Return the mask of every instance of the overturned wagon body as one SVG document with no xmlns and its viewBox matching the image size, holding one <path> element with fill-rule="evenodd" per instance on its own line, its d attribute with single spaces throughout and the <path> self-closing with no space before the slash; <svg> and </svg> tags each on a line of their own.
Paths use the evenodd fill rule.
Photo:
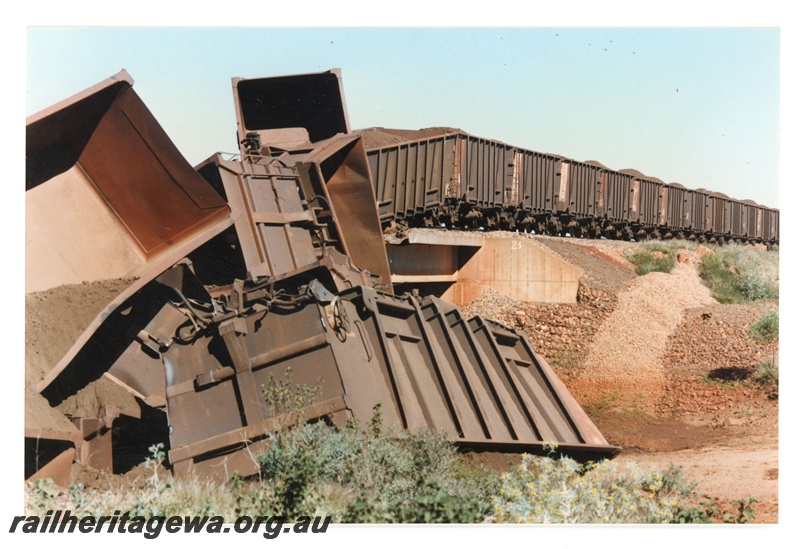
<svg viewBox="0 0 800 549">
<path fill-rule="evenodd" d="M 44 250 L 56 229 L 65 265 L 43 279 L 38 271 L 45 268 L 29 253 L 28 280 L 37 290 L 69 282 L 79 268 L 81 281 L 130 276 L 130 282 L 56 359 L 32 378 L 31 388 L 55 408 L 99 380 L 111 382 L 131 397 L 126 403 L 103 402 L 93 415 L 67 418 L 84 430 L 26 428 L 28 474 L 68 467 L 72 460 L 118 471 L 142 460 L 151 444 L 163 442 L 175 474 L 199 473 L 219 477 L 257 472 L 254 456 L 269 440 L 270 431 L 296 421 L 325 420 L 338 425 L 350 418 L 367 422 L 378 404 L 387 423 L 401 429 L 444 431 L 454 442 L 470 447 L 536 452 L 552 442 L 577 457 L 611 457 L 620 449 L 608 444 L 524 334 L 478 317 L 466 319 L 455 306 L 437 298 L 394 294 L 366 150 L 360 136 L 350 133 L 339 72 L 233 81 L 241 148 L 239 155 L 214 155 L 192 170 L 131 89 L 132 82 L 125 72 L 29 120 L 28 228 L 30 245 Z M 100 213 L 90 219 L 61 219 L 55 229 L 46 208 L 32 207 L 56 200 L 70 184 L 78 207 L 88 202 Z M 269 392 L 276 383 L 315 388 L 315 398 L 292 410 L 275 403 Z M 98 216 L 127 244 L 111 272 L 94 246 L 109 236 L 96 226 Z M 72 113 L 85 122 L 78 140 L 64 119 Z M 65 157 L 59 144 L 77 141 L 90 144 Z M 135 216 L 136 208 L 149 210 L 144 219 Z"/>
</svg>

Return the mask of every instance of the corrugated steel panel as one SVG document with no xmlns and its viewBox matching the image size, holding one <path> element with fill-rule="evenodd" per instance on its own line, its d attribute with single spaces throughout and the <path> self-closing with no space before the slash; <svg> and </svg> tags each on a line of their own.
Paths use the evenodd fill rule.
<svg viewBox="0 0 800 549">
<path fill-rule="evenodd" d="M 723 235 L 730 233 L 730 219 L 726 214 L 726 207 L 727 199 L 721 196 L 717 196 L 710 194 L 708 198 L 708 205 L 710 221 L 710 231 L 716 235 Z"/>
<path fill-rule="evenodd" d="M 269 386 L 271 378 L 285 380 L 289 367 L 293 383 L 321 387 L 316 402 L 297 412 L 304 418 L 326 416 L 341 421 L 352 416 L 366 423 L 379 403 L 386 425 L 409 430 L 433 430 L 446 433 L 451 440 L 464 446 L 536 452 L 553 442 L 565 453 L 611 457 L 620 449 L 609 445 L 542 358 L 536 354 L 527 335 L 477 317 L 467 320 L 454 305 L 434 298 L 419 300 L 409 295 L 397 297 L 360 286 L 343 292 L 327 305 L 317 302 L 298 306 L 291 314 L 261 312 L 221 323 L 216 335 L 199 338 L 190 344 L 173 347 L 164 355 L 174 373 L 167 390 L 169 416 L 172 429 L 170 458 L 178 472 L 207 467 L 208 458 L 248 451 L 240 445 L 264 439 L 264 428 L 286 419 L 265 404 L 257 388 Z M 211 352 L 215 340 L 224 344 L 227 353 Z"/>
<path fill-rule="evenodd" d="M 379 212 L 379 217 L 382 222 L 394 219 L 398 200 L 398 188 L 400 184 L 398 180 L 398 152 L 396 148 L 389 149 L 368 151 L 368 161 L 373 181 L 375 185 L 376 198 Z"/>
<path fill-rule="evenodd" d="M 511 186 L 513 179 L 514 153 L 513 147 L 494 141 L 472 136 L 465 136 L 465 157 L 462 165 L 463 175 L 462 179 L 465 189 L 467 200 L 481 208 L 503 208 L 506 188 Z"/>
<path fill-rule="evenodd" d="M 216 155 L 207 162 L 216 168 L 232 211 L 238 238 L 248 272 L 252 277 L 279 276 L 320 260 L 325 245 L 333 242 L 324 243 L 319 223 L 303 192 L 298 170 L 275 163 L 228 161 Z M 202 167 L 200 173 L 206 173 L 209 169 Z"/>
<path fill-rule="evenodd" d="M 765 239 L 776 243 L 779 239 L 779 210 L 773 209 L 768 209 L 766 210 L 768 218 L 767 231 L 765 235 Z"/>
<path fill-rule="evenodd" d="M 687 190 L 687 195 L 689 206 L 689 229 L 699 232 L 706 232 L 711 230 L 711 219 L 707 202 L 708 194 L 704 192 L 695 190 Z"/>
<path fill-rule="evenodd" d="M 728 200 L 726 206 L 726 212 L 727 222 L 730 229 L 730 235 L 736 238 L 740 238 L 745 236 L 745 228 L 744 205 L 741 201 L 735 200 Z"/>
<path fill-rule="evenodd" d="M 434 138 L 403 143 L 367 151 L 369 165 L 375 187 L 381 221 L 408 218 L 442 206 L 448 188 L 454 176 L 455 154 L 457 136 L 442 136 Z"/>
<path fill-rule="evenodd" d="M 522 157 L 522 171 L 519 200 L 525 210 L 537 214 L 552 213 L 554 209 L 554 198 L 560 181 L 562 165 L 560 158 L 531 151 L 519 150 Z"/>
<path fill-rule="evenodd" d="M 631 220 L 647 227 L 653 227 L 659 225 L 659 206 L 661 199 L 661 191 L 664 184 L 651 180 L 638 178 L 634 180 L 636 184 L 632 193 L 630 216 Z"/>
<path fill-rule="evenodd" d="M 763 239 L 765 232 L 765 221 L 766 223 L 765 209 L 761 206 L 756 206 L 756 233 L 755 237 L 759 239 Z"/>
<path fill-rule="evenodd" d="M 630 199 L 632 187 L 633 177 L 613 170 L 608 170 L 607 175 L 604 204 L 605 210 L 603 213 L 610 221 L 617 223 L 625 223 L 631 221 L 630 208 Z"/>
<path fill-rule="evenodd" d="M 602 178 L 602 174 L 607 170 L 592 165 L 570 160 L 569 185 L 569 189 L 568 194 L 569 198 L 566 211 L 575 216 L 580 218 L 595 217 L 596 189 Z"/>
<path fill-rule="evenodd" d="M 689 190 L 676 183 L 667 185 L 655 178 L 645 176 L 636 170 L 611 170 L 594 161 L 581 162 L 510 146 L 494 141 L 440 128 L 421 130 L 389 130 L 378 128 L 382 132 L 408 139 L 431 136 L 437 140 L 449 135 L 455 138 L 453 168 L 450 180 L 435 188 L 428 186 L 423 194 L 417 187 L 410 190 L 403 188 L 404 201 L 390 196 L 398 191 L 383 181 L 399 178 L 382 159 L 379 163 L 371 151 L 370 166 L 375 176 L 382 221 L 404 219 L 414 226 L 413 217 L 437 206 L 430 196 L 442 196 L 442 204 L 449 199 L 451 204 L 463 197 L 478 210 L 495 211 L 502 210 L 539 215 L 558 213 L 585 219 L 607 220 L 616 225 L 635 224 L 651 229 L 656 228 L 729 236 L 734 231 L 741 233 L 747 229 L 734 229 L 741 223 L 747 224 L 748 212 L 744 212 L 745 221 L 739 221 L 738 214 L 727 205 L 741 203 L 724 195 L 703 189 Z M 761 233 L 767 234 L 770 230 L 762 223 L 773 223 L 769 220 L 762 222 Z M 376 148 L 388 151 L 396 150 L 397 145 Z M 399 185 L 406 185 L 403 177 Z M 404 164 L 409 161 L 404 158 L 400 162 Z"/>
<path fill-rule="evenodd" d="M 758 207 L 753 201 L 745 201 L 743 204 L 745 223 L 745 235 L 749 238 L 755 238 L 758 233 L 757 226 L 757 220 Z"/>
<path fill-rule="evenodd" d="M 672 230 L 690 229 L 690 213 L 689 194 L 686 188 L 679 185 L 671 184 L 667 186 L 668 197 L 667 200 L 667 226 Z"/>
</svg>

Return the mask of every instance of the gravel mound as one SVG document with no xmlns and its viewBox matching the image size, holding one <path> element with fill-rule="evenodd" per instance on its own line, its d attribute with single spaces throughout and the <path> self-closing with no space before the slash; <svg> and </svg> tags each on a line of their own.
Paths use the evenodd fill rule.
<svg viewBox="0 0 800 549">
<path fill-rule="evenodd" d="M 573 385 L 573 390 L 582 394 L 585 402 L 622 398 L 646 411 L 651 410 L 665 390 L 667 379 L 662 357 L 668 348 L 670 335 L 682 324 L 685 310 L 715 303 L 708 288 L 703 284 L 694 267 L 679 263 L 671 274 L 655 272 L 633 279 L 626 290 L 619 294 L 615 309 L 605 320 L 596 334 L 585 358 L 585 369 Z"/>
</svg>

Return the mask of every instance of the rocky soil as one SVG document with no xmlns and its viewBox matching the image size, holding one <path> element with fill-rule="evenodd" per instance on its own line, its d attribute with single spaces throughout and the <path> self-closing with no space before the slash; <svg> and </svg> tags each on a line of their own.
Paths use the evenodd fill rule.
<svg viewBox="0 0 800 549">
<path fill-rule="evenodd" d="M 695 483 L 698 497 L 716 497 L 722 508 L 733 511 L 736 501 L 752 497 L 758 498 L 756 522 L 774 523 L 778 521 L 778 394 L 776 385 L 761 385 L 753 379 L 759 363 L 778 354 L 777 344 L 755 340 L 747 336 L 748 327 L 765 313 L 777 309 L 776 304 L 724 305 L 717 303 L 697 275 L 698 252 L 691 248 L 684 250 L 689 264 L 679 264 L 671 274 L 653 273 L 637 278 L 624 255 L 639 246 L 633 243 L 531 237 L 583 269 L 577 303 L 556 305 L 515 302 L 489 290 L 464 309 L 470 314 L 479 314 L 526 331 L 609 441 L 625 448 L 617 459 L 660 469 L 671 463 L 681 465 L 688 480 Z"/>
</svg>

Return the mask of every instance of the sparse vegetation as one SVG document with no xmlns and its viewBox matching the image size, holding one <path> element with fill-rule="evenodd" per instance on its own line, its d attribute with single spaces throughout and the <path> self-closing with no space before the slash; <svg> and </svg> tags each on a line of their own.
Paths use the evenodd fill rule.
<svg viewBox="0 0 800 549">
<path fill-rule="evenodd" d="M 672 271 L 676 265 L 676 255 L 674 249 L 658 244 L 651 244 L 642 249 L 628 256 L 627 259 L 636 266 L 636 273 L 641 276 L 653 272 L 661 272 L 668 273 Z"/>
<path fill-rule="evenodd" d="M 574 523 L 667 523 L 672 522 L 677 505 L 691 494 L 691 487 L 683 481 L 679 470 L 672 468 L 665 471 L 647 472 L 634 465 L 619 467 L 613 462 L 605 461 L 582 465 L 570 459 L 537 458 L 526 455 L 517 469 L 503 476 L 498 494 L 494 498 L 495 507 L 492 519 L 498 522 Z"/>
<path fill-rule="evenodd" d="M 750 326 L 747 333 L 750 338 L 766 341 L 774 341 L 778 340 L 779 334 L 779 316 L 777 312 L 771 312 L 764 315 Z"/>
<path fill-rule="evenodd" d="M 644 471 L 633 465 L 623 467 L 609 461 L 582 464 L 568 458 L 558 458 L 555 444 L 551 449 L 553 457 L 524 456 L 518 467 L 505 475 L 482 466 L 468 465 L 452 444 L 443 436 L 430 433 L 397 433 L 383 427 L 378 417 L 366 430 L 352 422 L 340 429 L 321 422 L 289 428 L 276 435 L 267 453 L 259 458 L 261 473 L 259 479 L 243 479 L 235 476 L 222 485 L 195 479 L 161 479 L 142 488 L 112 492 L 96 492 L 77 484 L 64 491 L 49 482 L 32 483 L 26 490 L 27 512 L 43 515 L 47 510 L 66 509 L 77 515 L 106 515 L 118 510 L 147 517 L 161 515 L 219 515 L 231 522 L 240 515 L 263 516 L 331 516 L 334 522 L 378 523 L 472 523 L 495 522 L 608 523 L 664 523 L 703 517 L 679 511 L 690 508 L 692 487 L 683 480 L 681 469 L 674 466 L 662 471 Z"/>
<path fill-rule="evenodd" d="M 681 524 L 696 523 L 726 523 L 741 524 L 748 523 L 755 518 L 756 513 L 753 504 L 758 503 L 757 498 L 748 498 L 734 502 L 736 508 L 735 513 L 725 512 L 717 505 L 717 498 L 710 498 L 700 502 L 698 506 L 686 508 L 681 507 L 676 510 L 672 522 Z"/>
<path fill-rule="evenodd" d="M 699 266 L 699 274 L 712 291 L 715 299 L 721 303 L 743 303 L 761 300 L 773 300 L 779 297 L 779 257 L 777 251 L 762 251 L 742 246 L 727 246 L 723 248 L 716 248 L 715 252 L 704 255 Z"/>
<path fill-rule="evenodd" d="M 748 337 L 758 340 L 772 342 L 774 343 L 773 355 L 769 358 L 761 361 L 758 365 L 752 377 L 755 381 L 761 385 L 777 387 L 779 376 L 779 359 L 777 355 L 777 342 L 779 338 L 779 316 L 777 312 L 771 312 L 764 315 L 750 326 L 747 333 Z"/>
<path fill-rule="evenodd" d="M 261 385 L 261 391 L 270 416 L 289 415 L 294 415 L 303 408 L 317 402 L 322 393 L 323 379 L 318 377 L 316 385 L 299 384 L 294 381 L 292 368 L 287 366 L 283 380 L 271 375 L 266 385 Z"/>
<path fill-rule="evenodd" d="M 558 373 L 563 374 L 570 374 L 575 372 L 579 364 L 579 360 L 574 351 L 568 350 L 562 350 L 560 351 L 556 351 L 549 361 L 549 364 L 555 368 Z"/>
<path fill-rule="evenodd" d="M 779 360 L 777 356 L 772 358 L 761 361 L 756 369 L 753 379 L 759 383 L 765 385 L 777 385 L 779 378 Z"/>
<path fill-rule="evenodd" d="M 267 453 L 259 459 L 263 481 L 277 489 L 279 511 L 287 515 L 306 514 L 321 508 L 343 522 L 477 522 L 488 512 L 488 484 L 474 478 L 461 478 L 457 473 L 459 458 L 456 449 L 444 436 L 424 432 L 412 433 L 385 430 L 377 413 L 366 433 L 353 422 L 339 430 L 321 423 L 301 426 L 279 433 Z"/>
</svg>

